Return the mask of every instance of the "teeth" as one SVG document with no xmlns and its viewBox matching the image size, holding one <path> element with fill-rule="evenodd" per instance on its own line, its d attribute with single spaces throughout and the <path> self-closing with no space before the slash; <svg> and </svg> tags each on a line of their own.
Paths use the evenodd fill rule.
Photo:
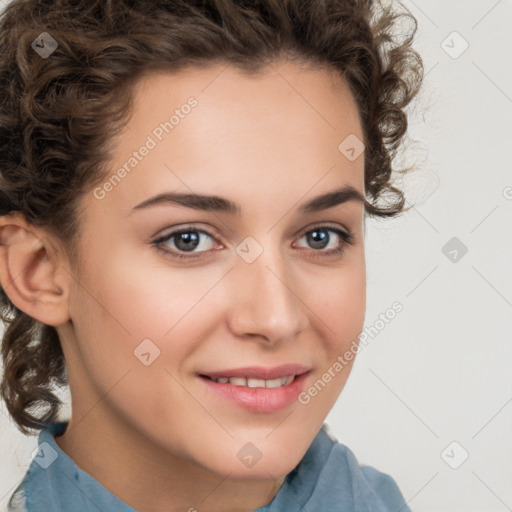
<svg viewBox="0 0 512 512">
<path fill-rule="evenodd" d="M 245 378 L 235 377 L 229 379 L 229 382 L 234 385 L 241 386 L 246 386 L 247 384 L 247 382 Z"/>
<path fill-rule="evenodd" d="M 247 380 L 247 386 L 252 388 L 259 387 L 266 387 L 266 385 L 265 380 L 259 379 L 250 378 L 248 379 Z"/>
<path fill-rule="evenodd" d="M 218 378 L 213 380 L 220 383 L 229 383 L 233 385 L 254 388 L 258 387 L 263 388 L 276 388 L 288 385 L 295 379 L 295 375 L 291 375 L 291 376 L 269 380 L 250 378 L 249 379 L 238 377 L 227 378 L 225 377 Z"/>
<path fill-rule="evenodd" d="M 283 378 L 276 378 L 278 379 L 267 380 L 265 383 L 265 387 L 272 388 L 281 387 L 283 384 Z"/>
</svg>

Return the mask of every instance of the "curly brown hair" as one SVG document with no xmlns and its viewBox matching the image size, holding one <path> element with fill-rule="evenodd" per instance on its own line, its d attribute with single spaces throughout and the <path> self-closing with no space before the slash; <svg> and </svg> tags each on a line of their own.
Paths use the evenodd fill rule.
<svg viewBox="0 0 512 512">
<path fill-rule="evenodd" d="M 364 135 L 365 211 L 369 216 L 390 217 L 406 210 L 404 194 L 392 184 L 392 173 L 411 170 L 393 168 L 395 157 L 408 127 L 405 109 L 417 93 L 423 79 L 423 64 L 420 56 L 411 46 L 418 25 L 413 15 L 378 1 L 352 0 L 13 0 L 0 17 L 0 146 L 0 216 L 21 212 L 30 224 L 42 227 L 62 241 L 72 262 L 77 255 L 80 230 L 79 199 L 106 179 L 113 135 L 130 117 L 135 82 L 150 72 L 229 62 L 250 75 L 278 58 L 295 59 L 332 68 L 344 76 L 358 105 Z M 40 429 L 57 420 L 61 404 L 54 387 L 67 385 L 65 361 L 56 329 L 30 317 L 11 302 L 5 291 L 1 289 L 1 317 L 6 326 L 2 344 L 3 374 L 0 391 L 10 414 L 22 432 Z M 41 58 L 31 44 L 45 31 L 59 43 L 49 58 Z M 414 23 L 405 38 L 394 30 L 404 17 Z"/>
</svg>

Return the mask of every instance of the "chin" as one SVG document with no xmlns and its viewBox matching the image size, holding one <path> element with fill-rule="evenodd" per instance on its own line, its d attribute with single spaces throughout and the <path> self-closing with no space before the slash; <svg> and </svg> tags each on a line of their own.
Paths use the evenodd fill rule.
<svg viewBox="0 0 512 512">
<path fill-rule="evenodd" d="M 284 477 L 295 468 L 300 461 L 308 447 L 305 447 L 304 451 L 298 451 L 298 446 L 294 445 L 294 450 L 290 450 L 281 444 L 267 443 L 266 447 L 258 449 L 256 444 L 247 443 L 240 448 L 240 443 L 237 443 L 236 449 L 232 451 L 229 448 L 221 453 L 212 453 L 210 461 L 204 461 L 206 467 L 210 470 L 225 476 L 229 475 L 229 479 L 252 480 L 275 480 Z M 215 460 L 214 468 L 211 464 L 211 460 Z"/>
</svg>

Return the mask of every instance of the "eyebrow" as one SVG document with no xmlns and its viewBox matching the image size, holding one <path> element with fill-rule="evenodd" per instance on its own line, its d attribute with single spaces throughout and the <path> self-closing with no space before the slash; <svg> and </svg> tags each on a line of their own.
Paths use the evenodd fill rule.
<svg viewBox="0 0 512 512">
<path fill-rule="evenodd" d="M 132 212 L 157 205 L 166 204 L 175 204 L 198 210 L 219 212 L 239 216 L 241 215 L 241 207 L 236 203 L 228 199 L 213 195 L 206 195 L 187 193 L 166 192 L 159 194 L 140 203 L 133 208 Z M 318 196 L 301 205 L 299 209 L 299 214 L 308 214 L 325 210 L 350 201 L 366 202 L 364 196 L 356 189 L 349 184 L 338 189 Z"/>
</svg>

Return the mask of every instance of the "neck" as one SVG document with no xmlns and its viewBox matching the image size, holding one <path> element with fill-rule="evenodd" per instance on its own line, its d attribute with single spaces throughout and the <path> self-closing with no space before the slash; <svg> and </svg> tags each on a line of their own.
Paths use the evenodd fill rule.
<svg viewBox="0 0 512 512">
<path fill-rule="evenodd" d="M 237 480 L 213 472 L 190 460 L 186 460 L 156 445 L 140 432 L 130 427 L 128 423 L 117 417 L 100 403 L 86 415 L 73 414 L 65 433 L 55 439 L 57 444 L 76 464 L 124 502 L 140 512 L 170 512 L 204 510 L 211 512 L 249 512 L 270 502 L 276 494 L 284 481 L 284 477 L 278 480 Z"/>
</svg>

